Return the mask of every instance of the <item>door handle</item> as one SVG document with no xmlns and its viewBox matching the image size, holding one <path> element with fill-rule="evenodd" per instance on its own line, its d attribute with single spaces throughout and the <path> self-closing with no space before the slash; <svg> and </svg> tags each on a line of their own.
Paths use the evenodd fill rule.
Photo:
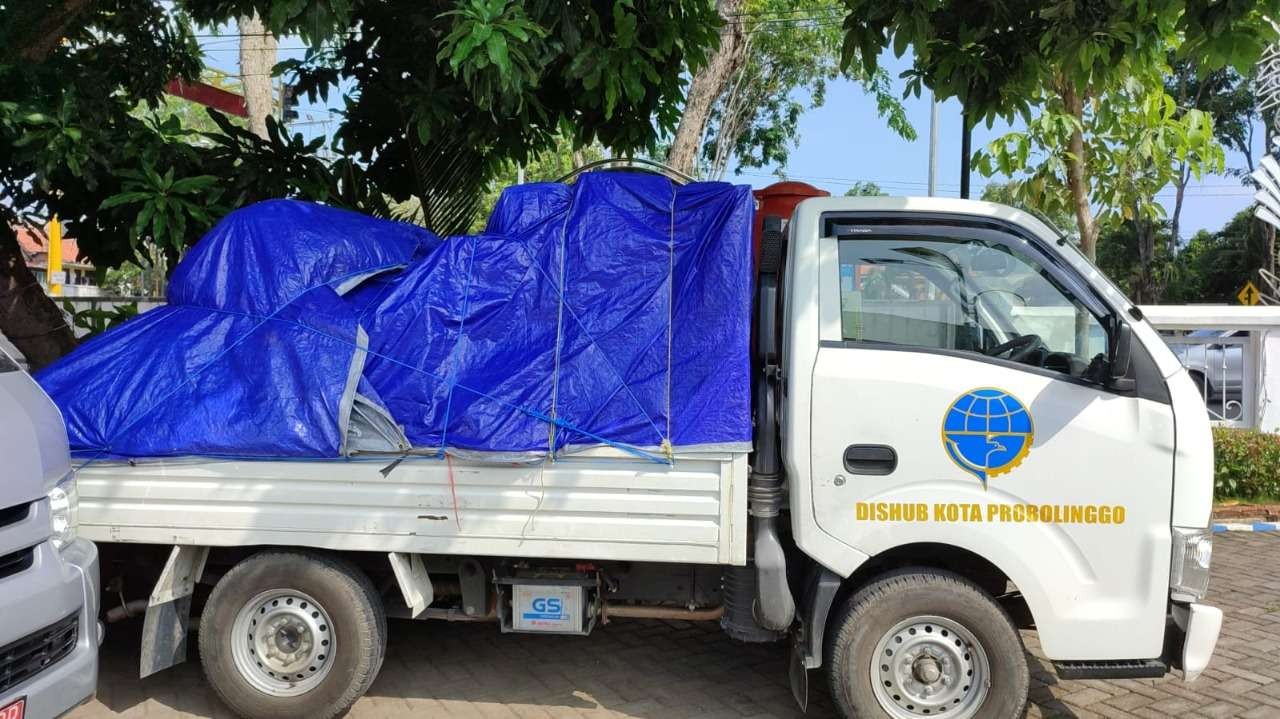
<svg viewBox="0 0 1280 719">
<path fill-rule="evenodd" d="M 846 448 L 843 457 L 843 463 L 846 470 L 853 474 L 880 476 L 891 474 L 897 467 L 897 457 L 896 452 L 891 446 L 876 444 L 855 444 Z"/>
</svg>

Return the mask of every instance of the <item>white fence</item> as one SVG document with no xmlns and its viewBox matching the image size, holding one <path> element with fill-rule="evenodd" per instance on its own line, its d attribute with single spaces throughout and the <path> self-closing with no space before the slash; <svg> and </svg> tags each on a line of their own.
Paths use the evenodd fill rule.
<svg viewBox="0 0 1280 719">
<path fill-rule="evenodd" d="M 1140 307 L 1148 321 L 1159 330 L 1201 389 L 1211 420 L 1217 424 L 1275 431 L 1280 429 L 1280 408 L 1271 398 L 1280 398 L 1280 306 L 1161 305 Z"/>
</svg>

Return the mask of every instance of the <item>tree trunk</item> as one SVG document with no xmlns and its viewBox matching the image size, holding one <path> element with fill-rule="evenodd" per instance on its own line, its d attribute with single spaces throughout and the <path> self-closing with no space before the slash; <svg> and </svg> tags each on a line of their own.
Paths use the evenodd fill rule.
<svg viewBox="0 0 1280 719">
<path fill-rule="evenodd" d="M 73 349 L 76 344 L 75 337 L 56 304 L 47 296 L 34 275 L 27 266 L 12 226 L 6 219 L 0 219 L 0 332 L 22 353 L 33 370 L 47 365 Z"/>
<path fill-rule="evenodd" d="M 724 23 L 721 29 L 719 47 L 709 56 L 707 64 L 695 73 L 690 84 L 680 123 L 667 156 L 667 164 L 679 171 L 693 175 L 705 132 L 715 103 L 726 90 L 735 72 L 740 69 L 745 59 L 746 39 L 739 16 L 745 0 L 719 0 L 718 10 Z"/>
<path fill-rule="evenodd" d="M 1092 261 L 1096 259 L 1096 246 L 1099 230 L 1090 206 L 1090 188 L 1089 184 L 1087 158 L 1081 129 L 1077 127 L 1072 132 L 1069 142 L 1070 157 L 1066 158 L 1068 187 L 1071 194 L 1080 237 L 1080 246 L 1083 253 Z M 1083 122 L 1083 101 L 1075 89 L 1066 81 L 1062 81 L 1060 89 L 1060 93 L 1067 111 L 1079 122 Z"/>
<path fill-rule="evenodd" d="M 1138 244 L 1139 264 L 1139 276 L 1136 284 L 1134 302 L 1141 304 L 1149 304 L 1157 301 L 1159 292 L 1154 274 L 1155 244 L 1156 235 L 1154 227 L 1147 221 L 1136 218 L 1135 223 Z"/>
<path fill-rule="evenodd" d="M 1175 204 L 1170 219 L 1170 234 L 1167 248 L 1168 254 L 1171 259 L 1177 255 L 1180 238 L 1180 215 L 1184 205 L 1185 191 L 1190 179 L 1190 172 L 1187 162 L 1183 161 L 1179 170 L 1178 178 L 1175 182 Z"/>
<path fill-rule="evenodd" d="M 272 69 L 276 63 L 277 49 L 277 40 L 265 27 L 260 17 L 256 13 L 251 16 L 241 16 L 237 22 L 240 36 L 239 56 L 241 77 L 248 116 L 248 130 L 263 138 L 267 138 L 266 119 L 274 110 L 272 98 Z"/>
<path fill-rule="evenodd" d="M 38 63 L 43 61 L 58 45 L 66 34 L 68 27 L 86 10 L 93 4 L 91 0 L 63 0 L 59 6 L 50 9 L 44 3 L 32 3 L 30 7 L 39 14 L 37 19 L 17 8 L 12 9 L 14 16 L 10 18 L 13 22 L 23 23 L 30 22 L 29 31 L 23 34 L 21 42 L 14 46 L 0 49 L 0 59 L 16 58 L 25 63 Z"/>
</svg>

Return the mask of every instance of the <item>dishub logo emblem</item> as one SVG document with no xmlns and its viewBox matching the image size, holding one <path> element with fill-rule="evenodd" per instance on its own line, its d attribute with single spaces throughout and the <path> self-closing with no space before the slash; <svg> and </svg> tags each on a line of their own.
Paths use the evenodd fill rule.
<svg viewBox="0 0 1280 719">
<path fill-rule="evenodd" d="M 1006 391 L 993 388 L 979 388 L 968 391 L 955 400 L 947 410 L 942 426 L 942 440 L 949 457 L 962 469 L 978 478 L 985 488 L 988 478 L 1009 472 L 1029 453 L 1034 437 L 1033 422 L 1028 409 L 1016 398 Z"/>
</svg>

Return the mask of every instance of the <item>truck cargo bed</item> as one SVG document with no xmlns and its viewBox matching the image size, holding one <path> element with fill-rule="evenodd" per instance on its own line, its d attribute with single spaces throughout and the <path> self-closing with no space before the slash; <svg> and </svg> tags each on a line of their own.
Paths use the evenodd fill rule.
<svg viewBox="0 0 1280 719">
<path fill-rule="evenodd" d="M 345 461 L 216 460 L 197 458 L 127 462 L 92 462 L 78 469 L 81 534 L 95 541 L 216 546 L 284 545 L 358 551 L 723 564 L 746 563 L 747 454 L 705 451 L 677 455 L 671 467 L 604 448 L 535 465 L 508 465 L 427 458 Z"/>
</svg>

